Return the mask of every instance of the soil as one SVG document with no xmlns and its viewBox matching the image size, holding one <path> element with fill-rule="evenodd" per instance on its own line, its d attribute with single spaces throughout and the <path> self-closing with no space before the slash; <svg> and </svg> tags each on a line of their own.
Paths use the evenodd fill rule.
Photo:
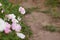
<svg viewBox="0 0 60 40">
<path fill-rule="evenodd" d="M 60 20 L 55 20 L 50 16 L 44 13 L 34 11 L 30 14 L 25 15 L 24 20 L 25 23 L 29 26 L 30 26 L 33 33 L 33 34 L 30 39 L 29 37 L 29 40 L 60 40 L 60 33 L 56 32 L 52 32 L 43 30 L 42 27 L 46 25 L 52 24 L 58 26 L 60 26 Z M 24 0 L 21 2 L 21 6 L 23 6 L 25 8 L 38 7 L 41 9 L 39 10 L 47 10 L 47 6 L 46 8 L 44 5 L 45 0 L 27 0 L 25 3 Z M 18 3 L 18 2 L 17 1 L 17 3 Z"/>
<path fill-rule="evenodd" d="M 32 13 L 25 16 L 24 18 L 24 22 L 29 26 L 30 26 L 33 33 L 32 38 L 31 36 L 30 40 L 60 40 L 60 33 L 55 32 L 51 32 L 43 30 L 43 26 L 51 24 L 51 22 L 52 21 L 51 17 L 43 13 L 36 12 L 32 12 Z M 57 24 L 53 23 L 52 24 L 56 24 L 55 25 Z"/>
</svg>

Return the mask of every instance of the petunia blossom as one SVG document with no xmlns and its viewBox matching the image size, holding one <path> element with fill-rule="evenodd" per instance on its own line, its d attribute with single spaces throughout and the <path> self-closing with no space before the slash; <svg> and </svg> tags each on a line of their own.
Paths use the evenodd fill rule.
<svg viewBox="0 0 60 40">
<path fill-rule="evenodd" d="M 10 33 L 12 31 L 10 29 L 6 27 L 4 31 L 6 34 Z"/>
<path fill-rule="evenodd" d="M 22 33 L 16 33 L 19 38 L 24 39 L 25 37 L 26 36 Z"/>
<path fill-rule="evenodd" d="M 21 14 L 25 14 L 25 9 L 23 7 L 19 7 L 19 12 L 21 12 Z"/>
<path fill-rule="evenodd" d="M 9 14 L 5 16 L 9 19 L 15 19 L 16 16 L 13 14 Z"/>
<path fill-rule="evenodd" d="M 6 28 L 9 28 L 10 30 L 11 26 L 7 21 L 6 24 Z"/>
<path fill-rule="evenodd" d="M 6 26 L 4 30 L 5 33 L 7 34 L 11 32 L 10 27 L 11 29 L 11 25 L 7 22 L 6 21 Z"/>
<path fill-rule="evenodd" d="M 16 23 L 12 23 L 12 29 L 16 31 L 16 32 L 20 32 L 21 28 L 21 26 L 20 25 Z"/>
<path fill-rule="evenodd" d="M 0 32 L 4 31 L 4 30 L 6 26 L 6 22 L 2 19 L 0 17 Z"/>
<path fill-rule="evenodd" d="M 18 23 L 18 20 L 16 19 L 12 19 L 12 23 Z"/>
</svg>

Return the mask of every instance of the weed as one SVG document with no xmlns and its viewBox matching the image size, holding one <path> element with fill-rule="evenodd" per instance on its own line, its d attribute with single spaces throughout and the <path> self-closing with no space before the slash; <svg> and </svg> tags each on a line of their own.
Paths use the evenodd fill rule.
<svg viewBox="0 0 60 40">
<path fill-rule="evenodd" d="M 55 32 L 56 31 L 56 27 L 52 25 L 47 25 L 43 27 L 44 29 L 51 32 Z"/>
<path fill-rule="evenodd" d="M 34 7 L 30 8 L 26 8 L 26 14 L 30 14 L 31 12 L 36 11 L 40 8 L 37 7 Z"/>
<path fill-rule="evenodd" d="M 46 4 L 46 6 L 55 7 L 58 5 L 59 0 L 46 0 L 45 6 Z"/>
</svg>

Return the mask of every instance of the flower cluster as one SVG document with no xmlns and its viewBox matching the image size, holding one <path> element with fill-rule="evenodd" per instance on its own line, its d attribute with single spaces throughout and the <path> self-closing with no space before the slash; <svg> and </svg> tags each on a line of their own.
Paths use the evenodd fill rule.
<svg viewBox="0 0 60 40">
<path fill-rule="evenodd" d="M 20 33 L 20 32 L 22 28 L 22 26 L 18 23 L 22 20 L 21 19 L 19 16 L 16 20 L 16 15 L 15 17 L 14 13 L 10 14 L 6 14 L 5 17 L 6 19 L 7 17 L 7 21 L 6 21 L 1 18 L 0 19 L 0 32 L 4 32 L 5 34 L 9 34 L 10 32 L 14 32 L 11 30 L 14 30 L 15 31 L 17 36 L 20 38 L 24 39 L 25 37 L 26 36 L 22 33 Z M 25 14 L 25 9 L 23 7 L 19 7 L 19 9 L 18 9 L 21 14 Z M 3 10 L 1 10 L 1 13 L 6 12 Z M 0 7 L 2 7 L 2 4 L 0 2 Z M 7 22 L 10 21 L 11 21 L 11 23 Z"/>
</svg>

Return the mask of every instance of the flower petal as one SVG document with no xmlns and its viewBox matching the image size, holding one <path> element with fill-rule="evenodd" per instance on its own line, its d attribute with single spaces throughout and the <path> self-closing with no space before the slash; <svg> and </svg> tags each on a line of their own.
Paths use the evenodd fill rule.
<svg viewBox="0 0 60 40">
<path fill-rule="evenodd" d="M 25 37 L 25 35 L 21 33 L 16 33 L 19 38 L 24 39 Z"/>
<path fill-rule="evenodd" d="M 20 32 L 21 28 L 22 27 L 18 24 L 14 23 L 12 23 L 12 30 L 15 30 L 16 32 Z"/>
<path fill-rule="evenodd" d="M 23 7 L 19 7 L 19 12 L 21 12 L 21 14 L 25 14 L 25 9 Z"/>
<path fill-rule="evenodd" d="M 1 2 L 0 5 L 1 6 L 2 6 Z"/>
</svg>

